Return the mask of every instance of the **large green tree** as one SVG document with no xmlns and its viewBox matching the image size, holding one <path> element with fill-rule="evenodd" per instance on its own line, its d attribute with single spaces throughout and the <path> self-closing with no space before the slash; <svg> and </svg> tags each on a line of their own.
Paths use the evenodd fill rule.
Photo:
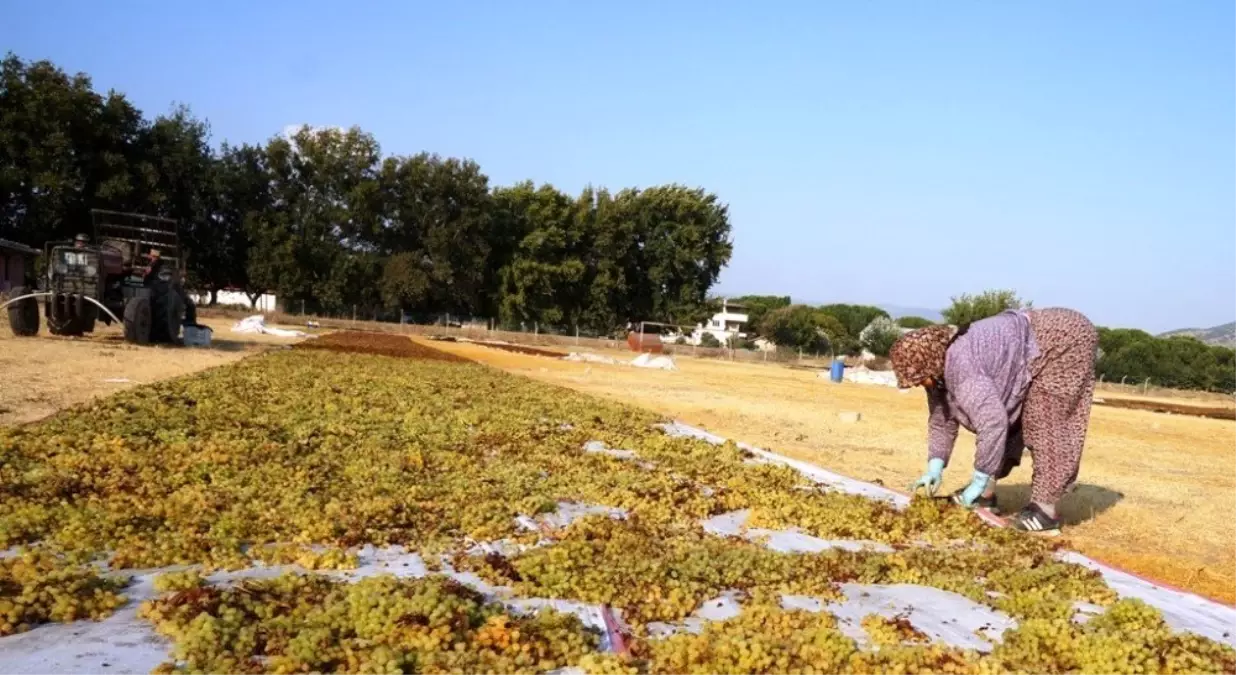
<svg viewBox="0 0 1236 675">
<path fill-rule="evenodd" d="M 40 247 L 45 241 L 66 239 L 91 229 L 91 208 L 126 210 L 142 206 L 156 178 L 143 162 L 144 139 L 148 126 L 140 112 L 119 92 L 95 93 L 90 78 L 83 74 L 70 76 L 48 61 L 26 62 L 9 53 L 0 64 L 0 236 Z"/>
<path fill-rule="evenodd" d="M 250 230 L 253 242 L 248 263 L 249 277 L 255 285 L 279 291 L 285 303 L 307 302 L 311 308 L 340 313 L 355 305 L 370 306 L 377 304 L 377 259 L 363 238 L 378 231 L 382 213 L 378 187 L 379 146 L 373 137 L 355 128 L 347 130 L 301 128 L 289 137 L 274 137 L 265 148 L 271 193 L 271 207 L 253 217 Z"/>
<path fill-rule="evenodd" d="M 370 222 L 377 227 L 364 233 L 362 239 L 371 243 L 374 250 L 386 257 L 401 256 L 399 261 L 388 261 L 383 272 L 383 300 L 387 306 L 420 312 L 470 313 L 484 311 L 493 300 L 485 285 L 495 278 L 490 272 L 494 219 L 488 178 L 475 162 L 423 153 L 414 156 L 389 158 L 382 164 L 379 181 L 373 185 L 381 190 L 375 199 L 381 216 Z"/>
</svg>

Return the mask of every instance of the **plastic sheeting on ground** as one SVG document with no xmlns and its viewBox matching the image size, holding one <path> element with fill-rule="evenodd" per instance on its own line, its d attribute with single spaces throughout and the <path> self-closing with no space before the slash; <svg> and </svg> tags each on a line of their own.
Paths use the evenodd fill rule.
<svg viewBox="0 0 1236 675">
<path fill-rule="evenodd" d="M 1100 563 L 1077 552 L 1064 552 L 1058 555 L 1061 559 L 1083 565 L 1100 572 L 1107 584 L 1122 597 L 1137 598 L 1161 611 L 1165 620 L 1174 630 L 1192 632 L 1236 647 L 1236 633 L 1232 628 L 1236 623 L 1236 608 L 1192 594 L 1159 585 L 1151 581 Z M 739 442 L 739 446 L 758 455 L 794 468 L 813 480 L 844 492 L 882 499 L 901 506 L 909 505 L 909 497 L 882 487 L 838 475 L 805 462 L 788 458 Z M 718 444 L 725 443 L 724 438 L 678 421 L 660 426 L 670 435 L 690 436 Z"/>
<path fill-rule="evenodd" d="M 154 577 L 164 572 L 193 569 L 201 566 L 173 566 L 154 570 L 126 571 L 134 580 L 123 592 L 129 601 L 109 617 L 101 621 L 82 620 L 69 623 L 51 623 L 39 625 L 28 631 L 0 638 L 0 675 L 34 673 L 92 674 L 101 673 L 144 675 L 171 658 L 171 642 L 156 632 L 151 623 L 137 615 L 140 604 L 159 595 L 154 589 Z M 479 591 L 491 601 L 500 602 L 513 612 L 528 613 L 545 607 L 577 615 L 584 624 L 599 631 L 602 635 L 601 650 L 613 650 L 612 638 L 605 617 L 607 609 L 600 605 L 567 600 L 540 598 L 516 598 L 512 588 L 489 584 L 473 573 L 456 571 L 444 557 L 441 561 L 444 574 Z M 347 582 L 382 574 L 414 578 L 428 576 L 430 572 L 422 557 L 399 546 L 377 547 L 366 545 L 357 552 L 360 563 L 355 570 L 315 571 Z M 608 513 L 612 518 L 626 515 L 621 509 L 562 501 L 555 512 L 538 516 L 534 523 L 562 528 L 577 518 L 594 513 Z M 212 583 L 225 584 L 245 579 L 270 578 L 289 571 L 308 572 L 295 565 L 259 565 L 247 569 L 214 573 L 206 577 Z"/>
<path fill-rule="evenodd" d="M 745 523 L 751 514 L 750 509 L 743 509 L 713 516 L 701 522 L 703 529 L 707 532 L 720 536 L 738 536 L 755 541 L 763 541 L 768 548 L 781 552 L 794 553 L 798 552 L 815 553 L 831 549 L 839 549 L 853 551 L 868 550 L 882 552 L 892 552 L 893 548 L 881 542 L 858 540 L 826 540 L 804 533 L 797 529 L 779 530 L 746 527 Z"/>
<path fill-rule="evenodd" d="M 890 371 L 875 371 L 862 366 L 852 368 L 846 368 L 843 374 L 843 381 L 861 384 L 897 387 L 895 372 Z M 820 379 L 829 379 L 831 374 L 827 371 L 823 371 L 817 374 Z"/>
<path fill-rule="evenodd" d="M 749 451 L 763 460 L 788 466 L 798 471 L 816 483 L 851 494 L 856 494 L 884 501 L 901 508 L 909 506 L 909 497 L 889 489 L 840 475 L 805 462 L 778 455 L 745 443 L 737 442 L 738 447 Z M 670 435 L 693 437 L 719 445 L 727 442 L 724 438 L 701 429 L 676 421 L 658 426 Z"/>
<path fill-rule="evenodd" d="M 595 363 L 611 365 L 618 363 L 614 358 L 587 352 L 572 352 L 566 356 L 562 357 L 563 360 L 575 362 Z"/>
<path fill-rule="evenodd" d="M 285 329 L 267 326 L 263 315 L 254 315 L 244 318 L 232 326 L 232 332 L 241 333 L 248 333 L 265 334 L 280 337 L 306 337 L 310 334 L 297 330 Z"/>
<path fill-rule="evenodd" d="M 649 353 L 642 353 L 630 362 L 630 365 L 637 367 L 673 371 L 678 369 L 672 357 L 663 355 L 655 356 Z"/>
</svg>

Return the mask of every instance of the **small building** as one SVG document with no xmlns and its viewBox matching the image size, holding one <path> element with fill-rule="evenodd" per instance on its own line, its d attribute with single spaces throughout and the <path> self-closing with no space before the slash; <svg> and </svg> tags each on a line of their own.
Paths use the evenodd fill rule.
<svg viewBox="0 0 1236 675">
<path fill-rule="evenodd" d="M 39 250 L 23 244 L 5 239 L 0 239 L 0 293 L 7 293 L 14 287 L 27 285 L 29 279 L 34 277 L 33 258 L 40 254 Z"/>
<path fill-rule="evenodd" d="M 749 319 L 745 306 L 727 300 L 723 298 L 721 310 L 710 319 L 707 324 L 701 327 L 702 332 L 712 333 L 723 346 L 729 339 L 736 337 L 746 337 L 745 326 Z"/>
<path fill-rule="evenodd" d="M 714 314 L 706 323 L 697 325 L 689 336 L 676 332 L 662 335 L 661 340 L 665 343 L 675 343 L 680 341 L 687 344 L 700 345 L 704 335 L 709 333 L 721 346 L 728 346 L 731 340 L 735 338 L 746 338 L 745 330 L 749 317 L 743 305 L 722 299 L 720 311 Z"/>
<path fill-rule="evenodd" d="M 242 290 L 233 288 L 225 288 L 218 291 L 216 301 L 218 305 L 239 305 L 257 312 L 269 313 L 277 311 L 276 295 L 269 293 L 265 293 L 259 296 L 255 302 L 251 301 L 247 293 Z M 200 307 L 208 305 L 211 299 L 210 291 L 192 294 L 194 302 Z"/>
</svg>

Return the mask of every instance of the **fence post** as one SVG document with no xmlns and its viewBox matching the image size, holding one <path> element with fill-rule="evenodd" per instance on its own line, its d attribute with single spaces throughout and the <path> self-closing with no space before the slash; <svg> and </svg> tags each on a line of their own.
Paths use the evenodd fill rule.
<svg viewBox="0 0 1236 675">
<path fill-rule="evenodd" d="M 352 318 L 352 322 L 355 323 L 356 321 L 356 316 L 357 308 L 355 304 L 353 306 Z"/>
<path fill-rule="evenodd" d="M 798 361 L 801 362 L 802 360 L 802 350 L 801 346 L 798 350 Z"/>
<path fill-rule="evenodd" d="M 579 337 L 579 328 L 577 323 L 575 326 L 575 344 L 578 346 L 580 342 Z"/>
<path fill-rule="evenodd" d="M 1148 376 L 1145 381 L 1143 387 L 1143 394 L 1145 394 L 1148 392 L 1148 388 L 1150 379 Z"/>
<path fill-rule="evenodd" d="M 305 313 L 305 302 L 303 298 L 301 301 L 301 311 L 300 313 L 303 317 Z"/>
<path fill-rule="evenodd" d="M 534 337 L 539 335 L 539 321 L 534 321 Z"/>
</svg>

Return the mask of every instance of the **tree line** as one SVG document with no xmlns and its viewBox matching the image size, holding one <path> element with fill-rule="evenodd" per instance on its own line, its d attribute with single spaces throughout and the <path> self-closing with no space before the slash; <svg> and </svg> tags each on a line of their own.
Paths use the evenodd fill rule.
<svg viewBox="0 0 1236 675">
<path fill-rule="evenodd" d="M 872 306 L 838 304 L 818 306 L 792 303 L 790 296 L 752 296 L 733 298 L 747 307 L 752 332 L 787 347 L 818 353 L 857 354 L 864 349 L 878 356 L 886 356 L 892 344 L 904 329 L 920 328 L 933 323 L 921 317 L 902 317 L 894 320 L 882 309 Z M 1099 327 L 1100 347 L 1096 363 L 1096 374 L 1109 382 L 1141 383 L 1149 380 L 1154 386 L 1236 393 L 1236 351 L 1228 347 L 1206 344 L 1191 336 L 1155 337 L 1142 330 Z M 1013 309 L 1031 308 L 1032 304 L 1010 290 L 989 290 L 976 294 L 965 294 L 952 298 L 950 305 L 940 311 L 945 323 L 961 326 Z"/>
<path fill-rule="evenodd" d="M 675 184 L 615 191 L 589 186 L 576 195 L 530 181 L 494 187 L 475 161 L 428 154 L 384 156 L 376 138 L 360 129 L 301 129 L 258 144 L 212 146 L 209 125 L 183 106 L 149 120 L 120 92 L 96 92 L 88 75 L 69 75 L 49 61 L 27 62 L 10 53 L 0 66 L 0 236 L 38 247 L 88 230 L 93 207 L 176 218 L 187 255 L 187 285 L 215 296 L 221 288 L 241 288 L 255 298 L 263 292 L 275 292 L 285 307 L 331 313 L 357 308 L 366 316 L 380 311 L 429 316 L 445 313 L 497 318 L 506 323 L 578 326 L 603 333 L 637 320 L 694 323 L 706 312 L 706 295 L 732 254 L 728 209 L 714 193 Z"/>
</svg>

